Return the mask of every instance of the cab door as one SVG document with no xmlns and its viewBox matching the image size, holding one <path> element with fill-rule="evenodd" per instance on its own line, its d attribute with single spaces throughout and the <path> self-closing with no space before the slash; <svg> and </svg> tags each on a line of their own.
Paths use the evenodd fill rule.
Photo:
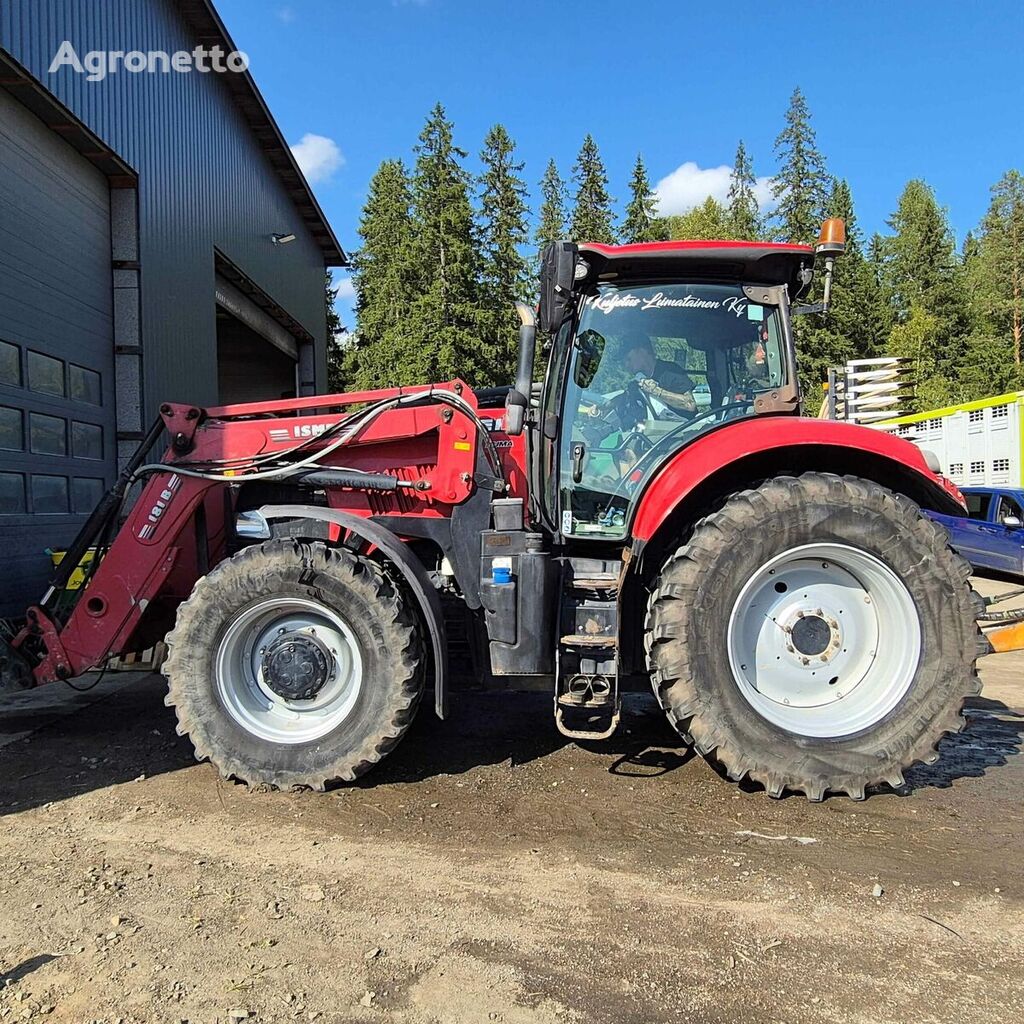
<svg viewBox="0 0 1024 1024">
<path fill-rule="evenodd" d="M 963 490 L 967 509 L 967 517 L 934 516 L 950 530 L 952 544 L 973 566 L 987 568 L 1000 568 L 998 555 L 993 552 L 993 534 L 991 516 L 993 497 L 991 490 L 977 488 Z"/>
<path fill-rule="evenodd" d="M 998 567 L 1009 572 L 1020 573 L 1024 567 L 1024 513 L 1019 496 L 998 492 L 994 497 L 994 506 L 991 527 L 991 542 L 993 551 L 999 562 Z"/>
</svg>

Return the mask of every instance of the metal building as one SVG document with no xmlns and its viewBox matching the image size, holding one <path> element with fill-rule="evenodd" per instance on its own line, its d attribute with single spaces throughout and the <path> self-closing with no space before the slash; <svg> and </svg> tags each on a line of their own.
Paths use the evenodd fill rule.
<svg viewBox="0 0 1024 1024">
<path fill-rule="evenodd" d="M 70 43 L 78 57 L 92 51 L 189 53 L 197 46 L 236 49 L 210 1 L 200 0 L 4 0 L 0 5 L 0 581 L 0 615 L 16 613 L 43 591 L 50 568 L 43 549 L 68 543 L 115 473 L 117 460 L 132 450 L 163 400 L 212 404 L 321 392 L 326 384 L 325 267 L 345 263 L 343 253 L 249 72 L 128 71 L 123 65 L 92 80 L 66 63 L 50 72 L 62 44 Z"/>
</svg>

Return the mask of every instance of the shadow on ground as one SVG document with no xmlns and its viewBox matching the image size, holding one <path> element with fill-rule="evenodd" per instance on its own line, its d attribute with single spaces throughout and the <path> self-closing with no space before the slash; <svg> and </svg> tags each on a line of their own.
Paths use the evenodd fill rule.
<svg viewBox="0 0 1024 1024">
<path fill-rule="evenodd" d="M 0 989 L 13 985 L 35 972 L 35 971 L 58 958 L 55 954 L 43 953 L 27 958 L 9 970 L 0 972 Z"/>
<path fill-rule="evenodd" d="M 1010 758 L 1020 754 L 1024 735 L 1024 714 L 1010 708 L 1001 701 L 979 697 L 969 699 L 964 712 L 967 724 L 961 733 L 944 738 L 939 745 L 940 759 L 933 765 L 918 765 L 905 772 L 907 793 L 924 788 L 947 788 L 959 779 L 981 777 L 991 770 L 1006 765 Z"/>
<path fill-rule="evenodd" d="M 138 679 L 100 701 L 49 723 L 28 737 L 0 747 L 0 816 L 122 783 L 184 769 L 196 764 L 189 740 L 176 736 L 174 713 L 163 705 L 164 682 L 156 675 Z M 452 694 L 450 719 L 438 721 L 426 700 L 406 738 L 388 758 L 354 785 L 369 791 L 380 786 L 416 783 L 436 776 L 459 775 L 474 769 L 506 763 L 516 767 L 554 754 L 572 742 L 558 734 L 552 721 L 551 696 L 541 692 L 482 693 L 469 691 Z M 977 698 L 969 701 L 965 731 L 941 742 L 941 759 L 933 766 L 920 765 L 908 771 L 906 793 L 926 788 L 945 788 L 962 778 L 976 778 L 1000 767 L 1021 751 L 1024 716 L 998 701 Z M 629 694 L 619 731 L 607 742 L 580 745 L 599 756 L 612 757 L 606 771 L 631 780 L 661 777 L 686 765 L 694 756 L 669 726 L 650 695 Z M 0 704 L 0 736 L 11 733 Z M 17 711 L 17 728 L 26 728 L 26 711 Z M 758 786 L 744 783 L 744 789 L 757 790 Z"/>
</svg>

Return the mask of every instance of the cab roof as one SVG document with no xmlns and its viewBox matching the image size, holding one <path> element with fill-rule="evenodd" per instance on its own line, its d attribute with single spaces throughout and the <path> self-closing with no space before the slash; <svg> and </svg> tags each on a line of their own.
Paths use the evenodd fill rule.
<svg viewBox="0 0 1024 1024">
<path fill-rule="evenodd" d="M 679 240 L 619 245 L 586 242 L 579 245 L 579 255 L 591 264 L 599 280 L 635 279 L 683 276 L 702 279 L 788 286 L 791 297 L 798 295 L 806 285 L 804 271 L 813 268 L 814 250 L 805 244 L 717 240 Z"/>
</svg>

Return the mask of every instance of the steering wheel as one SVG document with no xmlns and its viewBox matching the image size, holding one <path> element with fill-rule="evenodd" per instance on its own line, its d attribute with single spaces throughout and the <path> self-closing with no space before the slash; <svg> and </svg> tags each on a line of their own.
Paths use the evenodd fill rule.
<svg viewBox="0 0 1024 1024">
<path fill-rule="evenodd" d="M 580 424 L 581 431 L 589 445 L 597 445 L 603 438 L 616 431 L 631 434 L 640 433 L 634 428 L 650 416 L 654 418 L 655 412 L 647 396 L 635 381 L 630 381 L 623 391 L 608 401 L 606 406 L 600 414 L 589 418 Z"/>
<path fill-rule="evenodd" d="M 726 415 L 731 411 L 750 409 L 754 403 L 753 397 L 746 397 L 726 403 L 712 410 L 715 419 L 720 422 L 724 422 L 734 416 Z"/>
</svg>

